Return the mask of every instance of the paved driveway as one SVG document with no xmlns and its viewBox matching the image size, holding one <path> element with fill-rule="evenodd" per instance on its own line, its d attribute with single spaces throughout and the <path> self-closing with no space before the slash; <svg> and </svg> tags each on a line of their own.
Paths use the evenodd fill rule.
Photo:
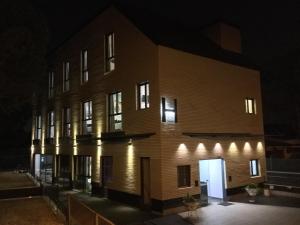
<svg viewBox="0 0 300 225">
<path fill-rule="evenodd" d="M 233 203 L 233 205 L 227 206 L 222 206 L 215 203 L 208 206 L 198 209 L 197 213 L 194 213 L 189 220 L 192 224 L 203 225 L 300 225 L 300 208 L 285 207 L 277 206 L 261 205 L 241 203 Z M 187 213 L 182 213 L 179 215 L 187 219 Z"/>
</svg>

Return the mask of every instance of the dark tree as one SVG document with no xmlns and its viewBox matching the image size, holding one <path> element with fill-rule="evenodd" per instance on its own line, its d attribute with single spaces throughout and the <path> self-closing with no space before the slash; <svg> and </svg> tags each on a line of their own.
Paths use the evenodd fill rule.
<svg viewBox="0 0 300 225">
<path fill-rule="evenodd" d="M 24 104 L 30 102 L 33 90 L 41 81 L 45 73 L 46 63 L 45 58 L 47 47 L 48 34 L 46 24 L 43 17 L 31 4 L 28 0 L 1 0 L 0 11 L 0 109 L 1 113 L 9 113 L 20 108 Z"/>
</svg>

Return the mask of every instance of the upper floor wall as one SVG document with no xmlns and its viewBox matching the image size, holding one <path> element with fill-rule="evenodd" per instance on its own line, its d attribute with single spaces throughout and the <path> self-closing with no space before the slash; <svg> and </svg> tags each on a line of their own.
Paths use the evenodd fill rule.
<svg viewBox="0 0 300 225">
<path fill-rule="evenodd" d="M 159 73 L 160 95 L 168 98 L 177 100 L 177 123 L 173 124 L 162 124 L 162 130 L 165 131 L 175 130 L 179 132 L 212 133 L 240 133 L 263 134 L 263 125 L 261 99 L 260 74 L 259 71 L 257 71 L 200 56 L 187 53 L 162 46 L 159 46 Z M 253 99 L 253 112 L 246 112 L 246 99 Z"/>
<path fill-rule="evenodd" d="M 157 46 L 133 25 L 128 19 L 118 12 L 115 8 L 111 7 L 101 14 L 74 36 L 55 51 L 49 58 L 49 71 L 54 72 L 54 92 L 53 97 L 45 97 L 42 109 L 44 121 L 44 126 L 47 126 L 46 112 L 54 109 L 56 124 L 58 127 L 63 122 L 62 109 L 70 106 L 72 117 L 71 125 L 74 136 L 83 132 L 82 124 L 83 108 L 83 102 L 92 101 L 92 133 L 110 132 L 108 119 L 109 115 L 109 95 L 120 91 L 122 95 L 122 104 L 123 130 L 127 133 L 158 132 L 159 116 L 158 63 Z M 150 91 L 150 107 L 143 109 L 139 109 L 137 100 L 138 84 L 143 82 L 148 82 Z M 105 37 L 109 34 L 113 34 L 114 38 L 114 68 L 110 71 L 106 71 Z M 87 60 L 88 82 L 82 82 L 82 51 L 87 51 Z M 64 86 L 66 62 L 69 62 L 69 89 L 64 91 Z M 45 92 L 49 91 L 47 86 Z"/>
</svg>

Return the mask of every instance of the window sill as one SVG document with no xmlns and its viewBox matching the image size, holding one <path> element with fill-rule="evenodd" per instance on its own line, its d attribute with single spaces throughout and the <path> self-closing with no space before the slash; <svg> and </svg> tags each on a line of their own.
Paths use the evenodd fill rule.
<svg viewBox="0 0 300 225">
<path fill-rule="evenodd" d="M 184 187 L 178 187 L 179 190 L 187 189 L 191 189 L 193 187 L 191 186 L 186 186 Z"/>
<path fill-rule="evenodd" d="M 260 175 L 256 175 L 258 176 L 250 176 L 251 179 L 259 178 L 263 177 Z"/>
<path fill-rule="evenodd" d="M 113 72 L 114 71 L 115 71 L 115 69 L 113 70 L 104 72 L 104 74 L 105 76 Z"/>
</svg>

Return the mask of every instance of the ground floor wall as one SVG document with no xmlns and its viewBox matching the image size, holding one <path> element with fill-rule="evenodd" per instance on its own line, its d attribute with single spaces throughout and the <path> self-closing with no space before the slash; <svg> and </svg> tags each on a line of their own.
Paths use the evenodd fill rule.
<svg viewBox="0 0 300 225">
<path fill-rule="evenodd" d="M 37 148 L 33 149 L 33 154 L 51 154 L 57 159 L 62 156 L 67 156 L 70 160 L 70 179 L 71 187 L 75 187 L 76 181 L 78 178 L 78 168 L 76 168 L 76 160 L 80 157 L 90 157 L 91 161 L 91 173 L 86 176 L 86 181 L 90 183 L 92 192 L 98 194 L 106 194 L 113 199 L 137 205 L 144 202 L 145 190 L 149 192 L 150 204 L 153 210 L 163 212 L 171 208 L 182 204 L 182 199 L 187 193 L 200 197 L 201 190 L 199 177 L 201 173 L 199 169 L 199 160 L 220 158 L 224 160 L 225 164 L 225 187 L 228 194 L 237 190 L 241 190 L 241 187 L 251 183 L 259 183 L 265 181 L 265 170 L 266 166 L 265 162 L 264 141 L 260 138 L 197 138 L 182 135 L 178 137 L 174 136 L 166 136 L 160 139 L 156 136 L 140 140 L 112 142 L 99 142 L 90 144 L 62 145 L 59 148 L 55 147 L 46 147 L 42 149 Z M 188 165 L 190 168 L 190 185 L 185 187 L 178 187 L 178 166 Z M 250 159 L 257 159 L 259 163 L 259 176 L 251 177 L 249 163 Z M 53 180 L 57 181 L 61 175 L 60 166 L 58 160 L 53 160 Z M 142 162 L 143 159 L 149 159 L 149 179 L 145 179 L 143 175 Z M 145 189 L 145 185 L 149 185 L 148 189 Z"/>
<path fill-rule="evenodd" d="M 157 206 L 161 211 L 182 204 L 182 198 L 188 194 L 198 196 L 201 194 L 200 181 L 201 170 L 199 168 L 199 160 L 212 159 L 224 159 L 224 183 L 226 194 L 229 195 L 238 192 L 244 191 L 243 187 L 251 183 L 261 183 L 265 181 L 266 173 L 266 166 L 264 144 L 263 138 L 251 137 L 204 137 L 192 137 L 184 135 L 175 135 L 170 133 L 165 135 L 162 139 L 162 200 Z M 179 187 L 178 180 L 178 166 L 188 166 L 190 169 L 190 185 L 183 187 Z M 251 176 L 250 171 L 250 160 L 258 159 L 259 176 Z"/>
</svg>

